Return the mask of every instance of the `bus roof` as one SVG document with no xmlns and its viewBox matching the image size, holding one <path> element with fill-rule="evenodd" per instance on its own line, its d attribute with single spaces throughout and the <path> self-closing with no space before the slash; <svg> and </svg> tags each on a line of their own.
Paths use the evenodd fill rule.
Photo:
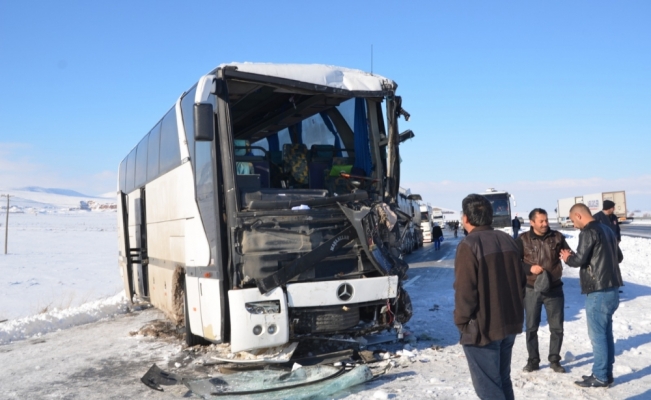
<svg viewBox="0 0 651 400">
<path fill-rule="evenodd" d="M 224 67 L 235 67 L 238 72 L 253 74 L 284 79 L 354 92 L 386 92 L 388 88 L 395 90 L 397 86 L 394 81 L 379 75 L 359 70 L 322 64 L 275 64 L 269 63 L 234 62 L 219 65 L 211 74 Z"/>
</svg>

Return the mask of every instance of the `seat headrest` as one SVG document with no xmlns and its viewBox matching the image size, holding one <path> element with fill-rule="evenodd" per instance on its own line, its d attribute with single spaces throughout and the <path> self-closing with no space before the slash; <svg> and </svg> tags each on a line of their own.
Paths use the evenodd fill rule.
<svg viewBox="0 0 651 400">
<path fill-rule="evenodd" d="M 234 148 L 235 146 L 234 152 L 235 156 L 242 156 L 246 155 L 248 147 L 249 147 L 249 141 L 247 140 L 238 139 L 234 140 Z"/>
</svg>

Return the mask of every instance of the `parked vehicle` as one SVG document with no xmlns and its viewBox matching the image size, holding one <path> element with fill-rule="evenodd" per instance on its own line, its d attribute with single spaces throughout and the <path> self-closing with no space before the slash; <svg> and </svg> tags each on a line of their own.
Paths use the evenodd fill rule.
<svg viewBox="0 0 651 400">
<path fill-rule="evenodd" d="M 409 117 L 396 93 L 397 84 L 386 78 L 351 69 L 321 65 L 287 65 L 236 63 L 220 65 L 187 91 L 118 166 L 118 224 L 119 266 L 128 298 L 151 303 L 184 328 L 189 346 L 205 339 L 214 343 L 230 342 L 232 352 L 283 345 L 312 335 L 337 334 L 357 335 L 397 328 L 411 317 L 411 306 L 407 292 L 401 287 L 409 266 L 399 258 L 400 242 L 395 229 L 401 217 L 397 204 L 400 172 L 398 117 Z"/>
<path fill-rule="evenodd" d="M 560 223 L 561 219 L 569 217 L 569 209 L 576 203 L 582 203 L 589 207 L 592 214 L 596 213 L 602 210 L 603 206 L 603 201 L 610 200 L 615 203 L 615 214 L 618 218 L 620 222 L 626 221 L 627 214 L 626 199 L 625 191 L 615 191 L 611 192 L 597 193 L 561 199 L 557 200 L 557 214 L 558 222 Z"/>
<path fill-rule="evenodd" d="M 427 204 L 420 204 L 419 209 L 420 207 L 421 219 L 421 230 L 423 233 L 423 238 L 424 242 L 428 243 L 432 243 L 432 239 L 433 223 L 431 218 L 432 212 L 432 208 Z"/>
<path fill-rule="evenodd" d="M 489 200 L 493 208 L 493 220 L 492 227 L 495 229 L 501 230 L 512 236 L 513 235 L 512 220 L 512 213 L 511 200 L 513 200 L 513 206 L 516 206 L 516 204 L 514 196 L 505 191 L 499 191 L 493 188 L 490 188 L 481 194 Z"/>
<path fill-rule="evenodd" d="M 574 223 L 572 221 L 569 217 L 563 217 L 559 219 L 560 226 L 563 228 L 572 228 L 574 227 Z"/>
<path fill-rule="evenodd" d="M 435 207 L 431 209 L 432 215 L 432 220 L 433 224 L 440 226 L 443 229 L 445 229 L 446 222 L 445 221 L 445 217 L 443 213 L 442 209 Z"/>
<path fill-rule="evenodd" d="M 422 199 L 420 195 L 411 193 L 411 190 L 400 187 L 398 199 L 398 207 L 405 215 L 399 225 L 399 232 L 403 253 L 408 254 L 423 245 L 423 235 L 420 224 L 421 218 L 418 201 Z"/>
</svg>

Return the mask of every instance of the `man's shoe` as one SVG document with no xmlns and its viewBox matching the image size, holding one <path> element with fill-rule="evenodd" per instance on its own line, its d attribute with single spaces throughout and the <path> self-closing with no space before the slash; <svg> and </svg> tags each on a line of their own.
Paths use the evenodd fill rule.
<svg viewBox="0 0 651 400">
<path fill-rule="evenodd" d="M 528 362 L 526 365 L 523 369 L 524 372 L 531 372 L 539 369 L 539 362 L 529 361 Z"/>
<path fill-rule="evenodd" d="M 551 369 L 555 372 L 560 373 L 565 373 L 566 371 L 566 369 L 562 366 L 561 366 L 559 362 L 552 362 L 550 365 Z"/>
<path fill-rule="evenodd" d="M 610 383 L 606 382 L 603 382 L 592 375 L 581 381 L 575 381 L 575 384 L 581 387 L 586 387 L 584 388 L 592 387 L 599 388 L 608 387 Z"/>
<path fill-rule="evenodd" d="M 609 376 L 607 382 L 609 386 L 613 384 L 614 382 L 614 378 L 611 376 L 610 378 Z M 593 376 L 591 375 L 583 375 L 582 378 L 584 380 L 590 379 Z"/>
</svg>

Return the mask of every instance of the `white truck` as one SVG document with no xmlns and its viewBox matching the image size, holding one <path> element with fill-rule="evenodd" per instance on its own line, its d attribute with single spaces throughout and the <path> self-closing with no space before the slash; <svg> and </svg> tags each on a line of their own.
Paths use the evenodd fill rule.
<svg viewBox="0 0 651 400">
<path fill-rule="evenodd" d="M 422 199 L 420 195 L 411 193 L 411 189 L 399 187 L 398 204 L 398 209 L 408 216 L 408 218 L 401 221 L 400 226 L 400 237 L 402 242 L 402 249 L 405 254 L 409 254 L 414 250 L 423 245 L 423 235 L 420 229 L 421 215 L 418 201 Z"/>
<path fill-rule="evenodd" d="M 431 219 L 432 211 L 431 205 L 425 204 L 420 204 L 421 222 L 420 224 L 423 235 L 423 241 L 429 243 L 433 242 L 432 241 L 433 223 Z"/>
<path fill-rule="evenodd" d="M 563 227 L 573 226 L 569 218 L 569 211 L 572 206 L 577 203 L 582 203 L 589 207 L 592 214 L 594 214 L 602 210 L 603 206 L 603 201 L 610 200 L 615 203 L 615 214 L 619 219 L 621 221 L 625 221 L 627 215 L 625 191 L 614 191 L 610 192 L 604 192 L 572 197 L 558 200 L 557 203 L 557 218 L 559 223 Z"/>
<path fill-rule="evenodd" d="M 440 226 L 443 230 L 445 227 L 445 217 L 443 214 L 443 210 L 439 208 L 432 208 L 431 218 L 433 223 Z"/>
</svg>

